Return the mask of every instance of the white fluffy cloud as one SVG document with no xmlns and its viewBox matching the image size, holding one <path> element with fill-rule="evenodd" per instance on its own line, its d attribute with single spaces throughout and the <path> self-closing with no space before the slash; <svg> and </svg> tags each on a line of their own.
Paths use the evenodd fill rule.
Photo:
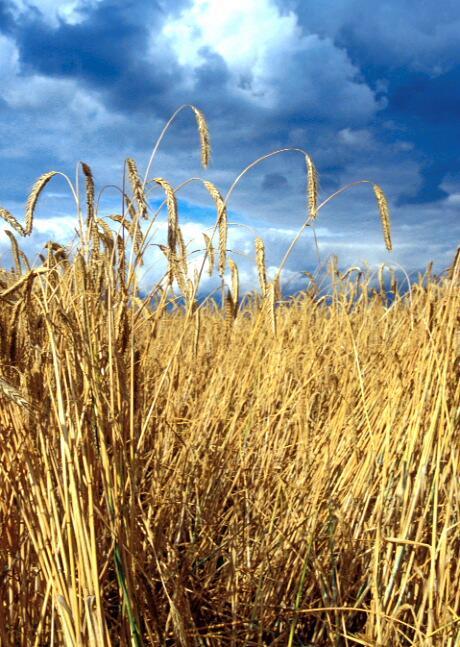
<svg viewBox="0 0 460 647">
<path fill-rule="evenodd" d="M 359 78 L 358 72 L 344 51 L 335 46 L 330 38 L 322 38 L 315 34 L 304 35 L 294 11 L 282 15 L 272 0 L 252 0 L 249 4 L 243 0 L 193 0 L 192 5 L 164 25 L 162 35 L 175 53 L 180 64 L 191 69 L 199 67 L 210 52 L 221 56 L 230 74 L 229 89 L 242 99 L 248 100 L 265 110 L 276 109 L 287 111 L 301 107 L 309 116 L 330 113 L 330 101 L 334 103 L 334 114 L 340 118 L 369 118 L 379 107 L 372 91 Z"/>
</svg>

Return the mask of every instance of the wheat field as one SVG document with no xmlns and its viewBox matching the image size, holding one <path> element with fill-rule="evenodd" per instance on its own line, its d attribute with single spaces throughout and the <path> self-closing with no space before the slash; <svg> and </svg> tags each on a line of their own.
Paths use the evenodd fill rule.
<svg viewBox="0 0 460 647">
<path fill-rule="evenodd" d="M 240 293 L 237 263 L 227 248 L 227 200 L 210 181 L 203 183 L 216 207 L 215 231 L 204 239 L 203 264 L 192 272 L 179 220 L 177 190 L 163 178 L 141 177 L 134 159 L 128 160 L 121 212 L 104 218 L 99 214 L 92 169 L 81 164 L 85 199 L 68 179 L 76 200 L 80 235 L 73 249 L 51 240 L 36 264 L 30 264 L 17 238 L 31 234 L 38 199 L 56 173 L 41 175 L 27 202 L 24 224 L 4 208 L 0 214 L 8 223 L 14 267 L 2 269 L 0 279 L 0 645 L 108 647 L 117 645 L 206 646 L 220 645 L 349 646 L 460 645 L 460 337 L 460 254 L 446 273 L 436 277 L 429 271 L 403 291 L 396 275 L 386 282 L 382 268 L 376 283 L 357 267 L 341 273 L 333 258 L 328 293 L 322 295 L 312 275 L 305 291 L 290 297 L 282 294 L 280 276 L 268 277 L 263 240 L 256 239 L 254 257 L 261 287 L 247 296 Z M 147 190 L 154 183 L 164 191 L 168 222 L 167 241 L 158 241 L 169 265 L 165 276 L 146 294 L 139 289 L 138 276 L 158 212 L 152 213 Z M 320 216 L 318 181 L 312 158 L 306 154 L 308 216 L 298 236 Z M 222 278 L 222 302 L 199 299 L 200 277 L 209 270 Z M 372 184 L 388 249 L 392 246 L 388 204 L 381 187 Z M 201 139 L 203 165 L 210 160 L 210 137 L 203 113 L 193 106 Z M 158 140 L 152 159 L 174 115 Z"/>
</svg>

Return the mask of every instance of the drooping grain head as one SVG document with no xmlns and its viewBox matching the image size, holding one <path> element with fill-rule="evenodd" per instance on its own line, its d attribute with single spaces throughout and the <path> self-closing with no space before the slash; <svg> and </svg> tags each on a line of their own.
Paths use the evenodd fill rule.
<svg viewBox="0 0 460 647">
<path fill-rule="evenodd" d="M 219 266 L 218 268 L 220 276 L 224 275 L 226 267 L 227 241 L 228 233 L 228 218 L 226 204 L 221 194 L 215 185 L 209 181 L 204 181 L 203 183 L 213 199 L 216 205 L 218 222 L 219 238 Z"/>
<path fill-rule="evenodd" d="M 194 112 L 196 117 L 200 138 L 201 150 L 201 155 L 202 167 L 207 168 L 210 162 L 211 154 L 210 134 L 206 120 L 204 115 L 202 111 L 194 106 L 191 106 Z"/>
<path fill-rule="evenodd" d="M 183 235 L 182 229 L 177 225 L 177 237 L 179 250 L 179 254 L 178 261 L 182 266 L 183 272 L 186 277 L 188 272 L 187 249 Z"/>
<path fill-rule="evenodd" d="M 148 215 L 148 205 L 146 199 L 142 181 L 139 175 L 136 163 L 133 158 L 128 158 L 126 161 L 127 168 L 133 195 L 137 205 L 140 217 L 146 219 Z M 131 217 L 134 219 L 131 212 L 130 213 Z"/>
<path fill-rule="evenodd" d="M 21 273 L 20 250 L 16 239 L 14 235 L 9 230 L 5 230 L 5 233 L 8 237 L 10 239 L 12 251 L 12 255 L 15 263 L 16 271 L 19 275 Z"/>
<path fill-rule="evenodd" d="M 154 181 L 162 187 L 166 194 L 166 198 L 168 215 L 168 245 L 171 251 L 175 253 L 178 239 L 178 210 L 176 196 L 173 187 L 164 178 L 155 178 Z"/>
<path fill-rule="evenodd" d="M 207 258 L 208 256 L 208 272 L 209 276 L 212 276 L 214 270 L 215 260 L 215 251 L 211 239 L 207 234 L 203 233 L 204 241 L 205 239 Z"/>
<path fill-rule="evenodd" d="M 34 214 L 38 200 L 42 192 L 51 179 L 58 173 L 55 171 L 50 171 L 50 172 L 43 174 L 35 183 L 27 200 L 25 218 L 25 235 L 29 235 L 32 231 Z"/>
<path fill-rule="evenodd" d="M 374 192 L 377 202 L 382 225 L 385 243 L 387 250 L 392 251 L 391 228 L 390 212 L 389 208 L 388 201 L 382 189 L 379 185 L 375 184 L 374 183 L 373 188 Z"/>
<path fill-rule="evenodd" d="M 307 168 L 307 185 L 308 203 L 309 217 L 313 222 L 316 218 L 317 214 L 319 187 L 319 177 L 315 165 L 310 155 L 306 155 L 305 159 Z"/>
<path fill-rule="evenodd" d="M 3 208 L 0 208 L 0 217 L 2 218 L 11 226 L 22 236 L 26 236 L 26 232 L 23 227 L 17 219 L 7 210 Z"/>
</svg>

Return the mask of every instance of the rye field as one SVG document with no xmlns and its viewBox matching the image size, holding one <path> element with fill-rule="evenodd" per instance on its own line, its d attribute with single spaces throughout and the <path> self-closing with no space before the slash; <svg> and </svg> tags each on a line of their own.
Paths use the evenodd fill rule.
<svg viewBox="0 0 460 647">
<path fill-rule="evenodd" d="M 203 184 L 216 208 L 215 227 L 203 237 L 201 263 L 192 262 L 181 228 L 177 189 L 163 178 L 141 177 L 134 159 L 127 159 L 119 213 L 103 217 L 99 212 L 95 181 L 89 164 L 80 164 L 80 185 L 66 178 L 76 202 L 77 242 L 50 241 L 37 259 L 28 259 L 20 245 L 32 231 L 39 197 L 57 173 L 44 173 L 32 188 L 23 222 L 2 207 L 0 215 L 7 223 L 13 262 L 0 272 L 0 641 L 1 647 L 221 646 L 460 646 L 460 254 L 443 274 L 426 273 L 411 281 L 383 266 L 374 276 L 354 266 L 343 272 L 332 258 L 325 290 L 314 273 L 305 279 L 306 290 L 291 296 L 282 293 L 282 269 L 305 228 L 313 228 L 326 201 L 319 203 L 317 173 L 311 156 L 296 148 L 305 157 L 307 218 L 274 277 L 267 272 L 263 240 L 255 239 L 254 258 L 260 286 L 248 295 L 240 292 L 237 257 L 228 249 L 227 201 L 237 182 L 225 197 L 209 180 Z M 138 273 L 149 245 L 158 243 L 168 265 L 164 276 L 146 292 L 139 287 Z M 382 187 L 368 182 L 383 229 L 382 244 L 392 247 L 389 207 Z M 204 166 L 210 159 L 210 138 L 203 112 L 189 105 L 196 116 Z M 202 297 L 199 284 L 206 272 L 221 280 L 218 296 Z M 167 213 L 167 240 L 155 239 L 155 222 L 163 205 Z M 154 185 L 164 192 L 165 203 L 155 212 L 149 202 L 149 188 Z M 153 160 L 172 117 L 151 155 Z"/>
</svg>

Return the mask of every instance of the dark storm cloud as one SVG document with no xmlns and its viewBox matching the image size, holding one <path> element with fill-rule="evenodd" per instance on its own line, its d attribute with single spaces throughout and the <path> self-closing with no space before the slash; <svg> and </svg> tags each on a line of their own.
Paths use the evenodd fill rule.
<svg viewBox="0 0 460 647">
<path fill-rule="evenodd" d="M 413 196 L 403 194 L 398 197 L 398 203 L 428 203 L 441 200 L 447 196 L 441 186 L 449 171 L 460 166 L 460 155 L 457 143 L 460 133 L 460 70 L 459 66 L 460 56 L 460 9 L 457 0 L 418 3 L 414 0 L 391 0 L 376 5 L 365 0 L 326 0 L 317 4 L 294 1 L 287 5 L 296 11 L 303 29 L 331 37 L 338 46 L 346 49 L 352 61 L 358 65 L 367 83 L 377 91 L 383 89 L 387 105 L 379 113 L 378 124 L 390 119 L 408 133 L 421 164 L 421 184 Z"/>
<path fill-rule="evenodd" d="M 170 52 L 164 50 L 158 58 L 148 59 L 147 54 L 151 30 L 160 27 L 166 15 L 157 2 L 139 2 L 135 0 L 121 3 L 116 0 L 105 0 L 84 11 L 84 19 L 79 24 L 69 24 L 61 19 L 57 26 L 50 24 L 35 10 L 19 20 L 14 31 L 20 54 L 20 58 L 25 73 L 38 73 L 53 77 L 77 79 L 102 92 L 107 93 L 106 101 L 115 109 L 141 111 L 156 108 L 160 110 L 175 83 L 181 83 L 181 72 Z M 166 111 L 171 108 L 167 104 Z M 176 9 L 181 5 L 175 4 Z"/>
</svg>

